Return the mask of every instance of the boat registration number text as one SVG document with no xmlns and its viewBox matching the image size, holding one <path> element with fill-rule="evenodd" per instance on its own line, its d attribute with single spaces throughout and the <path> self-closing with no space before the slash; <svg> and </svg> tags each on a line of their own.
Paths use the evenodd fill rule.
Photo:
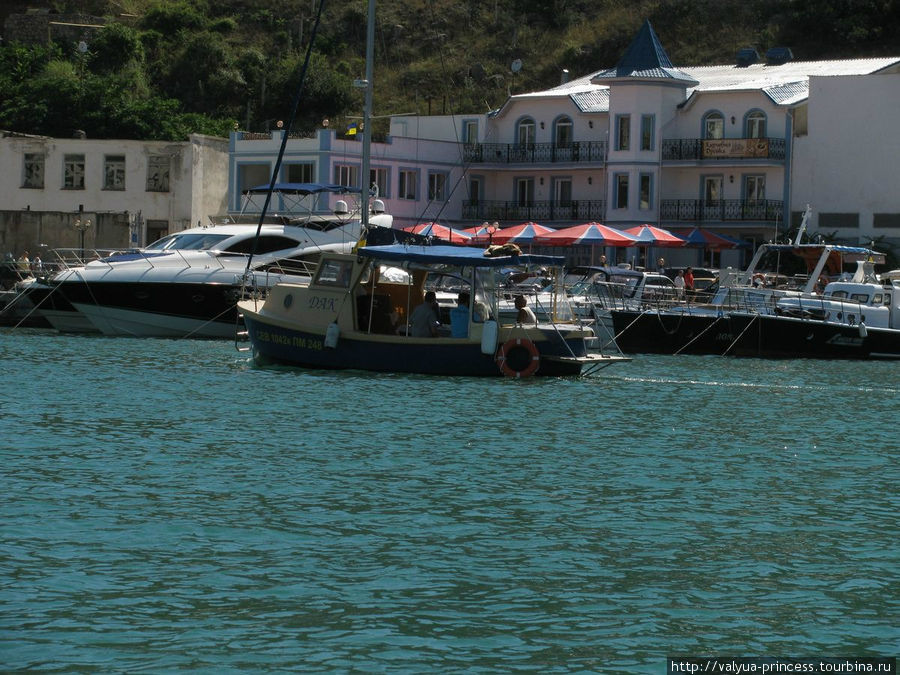
<svg viewBox="0 0 900 675">
<path fill-rule="evenodd" d="M 263 330 L 256 332 L 256 339 L 261 342 L 312 350 L 319 351 L 323 349 L 323 340 L 315 338 L 307 338 L 296 336 L 284 335 Z"/>
</svg>

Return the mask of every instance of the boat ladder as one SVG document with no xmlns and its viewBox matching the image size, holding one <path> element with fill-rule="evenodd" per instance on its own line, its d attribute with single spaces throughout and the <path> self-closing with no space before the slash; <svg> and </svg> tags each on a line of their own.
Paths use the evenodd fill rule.
<svg viewBox="0 0 900 675">
<path fill-rule="evenodd" d="M 248 330 L 243 326 L 242 315 L 239 315 L 235 327 L 235 347 L 238 352 L 246 352 L 251 350 Z"/>
</svg>

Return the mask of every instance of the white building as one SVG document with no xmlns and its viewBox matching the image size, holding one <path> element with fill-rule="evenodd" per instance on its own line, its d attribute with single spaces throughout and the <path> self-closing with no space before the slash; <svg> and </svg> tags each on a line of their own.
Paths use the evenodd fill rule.
<svg viewBox="0 0 900 675">
<path fill-rule="evenodd" d="M 393 117 L 387 141 L 373 143 L 372 180 L 399 225 L 436 219 L 452 225 L 468 226 L 489 220 L 509 225 L 531 220 L 556 228 L 595 220 L 619 228 L 648 223 L 683 232 L 700 226 L 747 242 L 748 253 L 758 242 L 784 236 L 798 221 L 808 202 L 814 210 L 809 232 L 834 235 L 849 242 L 900 239 L 900 192 L 897 188 L 897 137 L 894 128 L 900 85 L 900 57 L 803 62 L 794 61 L 788 49 L 773 49 L 762 58 L 752 49 L 742 50 L 732 65 L 674 68 L 649 23 L 645 23 L 618 64 L 549 89 L 511 96 L 500 109 L 484 115 Z M 323 130 L 311 141 L 289 141 L 285 163 L 306 153 L 309 168 L 301 175 L 315 181 L 359 185 L 360 145 Z M 232 144 L 232 188 L 247 186 L 244 168 L 251 160 L 271 168 L 278 145 L 273 138 L 260 144 L 237 132 Z M 703 262 L 697 249 L 665 252 L 671 263 Z M 715 255 L 715 264 L 741 264 L 742 249 Z"/>
<path fill-rule="evenodd" d="M 208 221 L 210 215 L 224 212 L 227 204 L 228 148 L 226 139 L 194 135 L 184 142 L 105 140 L 78 138 L 67 139 L 0 133 L 0 248 L 6 251 L 33 250 L 42 242 L 54 247 L 78 246 L 80 233 L 73 227 L 75 220 L 93 222 L 85 233 L 85 245 L 100 248 L 142 245 L 167 233 Z"/>
</svg>

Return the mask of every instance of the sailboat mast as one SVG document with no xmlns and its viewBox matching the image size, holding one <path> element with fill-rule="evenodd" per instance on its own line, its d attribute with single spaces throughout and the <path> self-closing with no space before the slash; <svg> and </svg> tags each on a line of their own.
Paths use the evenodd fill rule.
<svg viewBox="0 0 900 675">
<path fill-rule="evenodd" d="M 367 32 L 366 47 L 366 80 L 363 118 L 362 157 L 360 206 L 361 210 L 361 223 L 363 231 L 368 227 L 369 218 L 370 182 L 370 165 L 371 123 L 373 100 L 374 48 L 375 36 L 375 0 L 368 0 Z"/>
</svg>

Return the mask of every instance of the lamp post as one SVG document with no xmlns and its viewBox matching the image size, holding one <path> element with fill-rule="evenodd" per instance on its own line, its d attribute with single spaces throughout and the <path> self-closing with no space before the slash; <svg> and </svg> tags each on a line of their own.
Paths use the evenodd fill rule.
<svg viewBox="0 0 900 675">
<path fill-rule="evenodd" d="M 84 259 L 85 253 L 84 245 L 85 235 L 85 231 L 91 227 L 91 219 L 83 220 L 80 218 L 73 223 L 74 228 L 80 232 L 80 242 L 81 258 Z"/>
<path fill-rule="evenodd" d="M 492 240 L 493 234 L 497 231 L 498 227 L 498 223 L 496 221 L 487 226 L 487 230 L 489 235 L 489 245 L 492 245 Z"/>
</svg>

